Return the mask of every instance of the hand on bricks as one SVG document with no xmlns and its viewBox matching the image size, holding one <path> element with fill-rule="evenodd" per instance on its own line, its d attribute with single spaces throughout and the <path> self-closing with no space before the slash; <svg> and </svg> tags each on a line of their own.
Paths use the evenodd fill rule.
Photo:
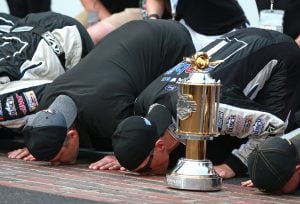
<svg viewBox="0 0 300 204">
<path fill-rule="evenodd" d="M 222 164 L 220 165 L 214 166 L 214 169 L 216 173 L 217 174 L 224 179 L 226 179 L 231 178 L 235 176 L 235 172 L 226 164 Z"/>
<path fill-rule="evenodd" d="M 98 170 L 126 170 L 125 168 L 121 166 L 114 155 L 108 155 L 106 156 L 100 160 L 96 162 L 89 165 L 89 169 Z"/>
<path fill-rule="evenodd" d="M 246 180 L 248 181 L 241 182 L 241 185 L 244 187 L 254 187 L 254 185 L 251 180 Z"/>
<path fill-rule="evenodd" d="M 34 161 L 37 159 L 31 155 L 26 147 L 19 149 L 11 151 L 12 152 L 8 152 L 8 158 L 17 159 L 22 159 L 28 161 Z"/>
</svg>

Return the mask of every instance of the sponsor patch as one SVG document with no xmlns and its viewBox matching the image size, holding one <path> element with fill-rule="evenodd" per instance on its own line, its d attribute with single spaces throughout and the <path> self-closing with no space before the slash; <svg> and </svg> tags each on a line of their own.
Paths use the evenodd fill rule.
<svg viewBox="0 0 300 204">
<path fill-rule="evenodd" d="M 244 120 L 242 116 L 238 115 L 237 114 L 235 121 L 234 128 L 234 132 L 232 132 L 236 135 L 242 134 L 241 133 L 243 130 L 244 124 Z"/>
<path fill-rule="evenodd" d="M 209 73 L 210 73 L 215 69 L 212 67 L 208 67 L 205 71 Z"/>
<path fill-rule="evenodd" d="M 225 112 L 219 111 L 218 114 L 218 129 L 221 130 L 223 125 L 224 113 Z"/>
<path fill-rule="evenodd" d="M 233 131 L 236 119 L 236 116 L 234 115 L 230 115 L 227 120 L 226 123 L 226 132 L 228 133 L 232 133 Z"/>
<path fill-rule="evenodd" d="M 23 97 L 17 94 L 16 93 L 16 97 L 18 104 L 19 110 L 25 115 L 26 115 L 28 111 L 27 110 L 25 102 Z"/>
<path fill-rule="evenodd" d="M 163 77 L 161 81 L 164 82 L 168 82 L 173 78 L 169 77 Z"/>
<path fill-rule="evenodd" d="M 176 131 L 177 127 L 175 123 L 171 123 L 168 128 L 168 129 L 173 136 L 176 135 Z"/>
<path fill-rule="evenodd" d="M 169 81 L 175 83 L 176 83 L 177 79 L 178 78 L 173 78 Z"/>
<path fill-rule="evenodd" d="M 270 124 L 266 127 L 266 131 L 269 133 L 273 133 L 276 129 L 276 127 L 274 125 Z"/>
<path fill-rule="evenodd" d="M 249 132 L 250 129 L 252 125 L 253 119 L 252 117 L 246 117 L 243 128 L 243 131 L 244 133 Z"/>
<path fill-rule="evenodd" d="M 17 112 L 13 97 L 14 96 L 9 96 L 11 97 L 7 97 L 6 101 L 6 105 L 5 109 L 6 109 L 9 115 L 9 116 L 14 117 L 18 116 L 17 115 Z"/>
<path fill-rule="evenodd" d="M 177 88 L 177 85 L 167 85 L 165 88 L 165 90 L 170 92 L 173 91 L 177 90 L 178 86 Z"/>
<path fill-rule="evenodd" d="M 192 66 L 190 64 L 185 71 L 185 73 L 192 73 L 193 71 Z"/>
<path fill-rule="evenodd" d="M 256 136 L 260 135 L 263 131 L 264 129 L 265 123 L 262 119 L 258 118 L 253 125 L 252 130 L 252 134 Z"/>
<path fill-rule="evenodd" d="M 38 105 L 38 101 L 34 92 L 35 91 L 27 91 L 29 92 L 24 92 L 23 94 L 28 105 L 28 108 L 30 112 L 31 112 L 35 111 Z"/>
<path fill-rule="evenodd" d="M 42 35 L 43 38 L 52 49 L 58 56 L 63 54 L 64 52 L 62 47 L 56 37 L 49 31 L 48 31 L 43 34 Z"/>
<path fill-rule="evenodd" d="M 165 75 L 169 75 L 175 72 L 178 74 L 176 75 L 179 75 L 184 72 L 186 68 L 190 66 L 188 63 L 182 62 L 178 64 L 166 72 Z"/>
</svg>

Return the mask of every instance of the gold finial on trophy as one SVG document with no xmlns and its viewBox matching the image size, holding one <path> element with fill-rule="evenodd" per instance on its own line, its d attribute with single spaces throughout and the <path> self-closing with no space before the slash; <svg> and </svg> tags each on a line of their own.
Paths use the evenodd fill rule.
<svg viewBox="0 0 300 204">
<path fill-rule="evenodd" d="M 184 61 L 191 64 L 192 67 L 194 71 L 204 70 L 210 66 L 210 65 L 212 66 L 217 65 L 224 62 L 224 60 L 220 60 L 210 61 L 210 59 L 207 53 L 205 52 L 197 52 L 190 58 L 188 57 L 184 58 Z"/>
</svg>

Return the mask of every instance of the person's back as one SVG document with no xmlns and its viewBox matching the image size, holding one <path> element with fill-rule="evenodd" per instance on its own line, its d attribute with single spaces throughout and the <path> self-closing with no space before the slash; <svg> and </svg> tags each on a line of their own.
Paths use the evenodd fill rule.
<svg viewBox="0 0 300 204">
<path fill-rule="evenodd" d="M 14 26 L 15 22 L 19 19 L 18 18 L 8 14 L 0 12 L 0 35 L 2 35 L 2 34 L 10 32 L 10 29 Z"/>
<path fill-rule="evenodd" d="M 0 76 L 7 76 L 11 81 L 23 79 L 23 80 L 36 79 L 47 79 L 52 80 L 62 73 L 69 69 L 79 62 L 81 58 L 85 56 L 93 47 L 93 44 L 87 31 L 75 20 L 73 18 L 52 12 L 43 12 L 45 13 L 34 14 L 30 14 L 21 19 L 18 19 L 10 29 L 8 33 L 3 34 L 0 38 L 1 43 L 4 45 L 0 51 Z"/>
<path fill-rule="evenodd" d="M 104 150 L 110 148 L 111 136 L 117 124 L 123 119 L 133 114 L 133 104 L 135 99 L 142 90 L 153 80 L 169 67 L 176 63 L 186 54 L 191 54 L 194 50 L 188 33 L 181 25 L 176 22 L 172 22 L 162 21 L 158 22 L 142 21 L 133 21 L 113 32 L 108 36 L 87 56 L 82 60 L 78 66 L 56 79 L 47 89 L 39 107 L 40 110 L 47 108 L 59 94 L 64 94 L 70 96 L 76 104 L 78 109 L 78 115 L 75 125 L 79 132 L 81 141 L 81 146 L 92 146 L 98 149 Z M 168 49 L 164 49 L 166 44 L 169 44 Z M 128 34 L 124 40 L 124 33 Z"/>
<path fill-rule="evenodd" d="M 208 53 L 212 60 L 224 60 L 224 63 L 210 68 L 211 75 L 217 80 L 220 79 L 222 84 L 220 101 L 226 105 L 219 107 L 224 114 L 220 119 L 219 127 L 222 131 L 223 136 L 218 137 L 212 141 L 208 141 L 208 148 L 207 157 L 212 160 L 214 164 L 220 164 L 226 162 L 237 174 L 246 172 L 247 157 L 251 150 L 252 146 L 259 143 L 271 131 L 277 131 L 282 133 L 284 126 L 284 122 L 292 110 L 291 115 L 298 105 L 296 88 L 298 86 L 295 83 L 300 75 L 300 71 L 298 68 L 300 64 L 299 58 L 300 54 L 297 44 L 289 37 L 275 31 L 270 31 L 254 28 L 246 28 L 228 34 L 222 38 L 216 40 L 201 50 Z M 168 107 L 174 118 L 176 118 L 177 93 L 178 85 L 176 82 L 181 78 L 187 77 L 190 71 L 190 65 L 187 63 L 181 63 L 166 72 L 152 83 L 141 93 L 136 102 L 135 111 L 137 115 L 146 115 L 151 104 L 160 103 Z M 253 113 L 250 119 L 240 118 L 241 113 L 246 113 L 243 109 L 251 109 Z M 233 123 L 231 128 L 227 127 L 230 118 L 237 122 Z M 229 112 L 227 105 L 239 108 L 239 112 L 234 108 Z M 248 135 L 251 141 L 244 145 L 247 139 Z M 245 128 L 239 127 L 244 123 L 240 121 L 245 121 Z M 261 115 L 268 115 L 264 120 Z M 238 137 L 226 137 L 230 135 Z M 273 126 L 273 130 L 268 128 Z"/>
<path fill-rule="evenodd" d="M 212 60 L 224 60 L 224 62 L 217 66 L 211 68 L 211 74 L 216 80 L 220 79 L 223 87 L 226 87 L 234 84 L 241 88 L 247 96 L 253 98 L 260 97 L 260 95 L 255 95 L 259 90 L 251 92 L 251 87 L 247 87 L 247 85 L 251 80 L 256 75 L 263 69 L 271 69 L 266 73 L 275 72 L 273 67 L 280 67 L 283 63 L 286 68 L 292 67 L 285 64 L 288 63 L 293 64 L 296 58 L 298 49 L 294 41 L 290 38 L 277 32 L 254 28 L 246 28 L 228 34 L 216 40 L 201 50 L 208 53 Z M 138 98 L 142 100 L 141 113 L 147 110 L 148 107 L 155 102 L 154 100 L 160 95 L 165 93 L 177 95 L 176 89 L 164 89 L 161 87 L 175 85 L 179 77 L 183 78 L 189 75 L 189 64 L 185 63 L 181 63 L 166 72 L 153 82 L 147 88 Z M 177 100 L 176 98 L 172 104 L 172 111 L 176 110 L 176 104 Z M 283 114 L 282 112 L 283 105 L 281 108 L 276 111 L 276 114 Z M 274 59 L 279 60 L 274 64 L 269 64 Z M 172 81 L 162 80 L 166 78 L 174 79 Z M 250 73 L 243 75 L 239 74 L 245 72 Z M 267 54 L 264 49 L 270 50 Z M 281 54 L 276 54 L 278 51 L 279 48 Z M 273 51 L 269 47 L 274 47 Z M 274 55 L 269 53 L 274 51 Z M 175 111 L 172 115 L 176 116 Z M 288 52 L 288 50 L 293 50 L 292 52 Z M 293 77 L 292 73 L 289 77 Z"/>
</svg>

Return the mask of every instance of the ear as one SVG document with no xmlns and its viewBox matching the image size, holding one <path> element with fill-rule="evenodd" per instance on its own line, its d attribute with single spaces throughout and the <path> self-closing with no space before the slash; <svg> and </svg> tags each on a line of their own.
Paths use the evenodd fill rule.
<svg viewBox="0 0 300 204">
<path fill-rule="evenodd" d="M 300 47 L 300 33 L 297 38 L 295 40 L 299 47 Z"/>
<path fill-rule="evenodd" d="M 75 139 L 79 138 L 79 134 L 77 130 L 75 129 L 69 129 L 67 133 L 67 137 L 70 139 Z"/>
<path fill-rule="evenodd" d="M 300 164 L 296 165 L 296 171 L 299 171 L 300 173 Z"/>
<path fill-rule="evenodd" d="M 155 144 L 155 148 L 159 151 L 164 151 L 165 149 L 165 141 L 162 139 L 158 139 Z"/>
</svg>

